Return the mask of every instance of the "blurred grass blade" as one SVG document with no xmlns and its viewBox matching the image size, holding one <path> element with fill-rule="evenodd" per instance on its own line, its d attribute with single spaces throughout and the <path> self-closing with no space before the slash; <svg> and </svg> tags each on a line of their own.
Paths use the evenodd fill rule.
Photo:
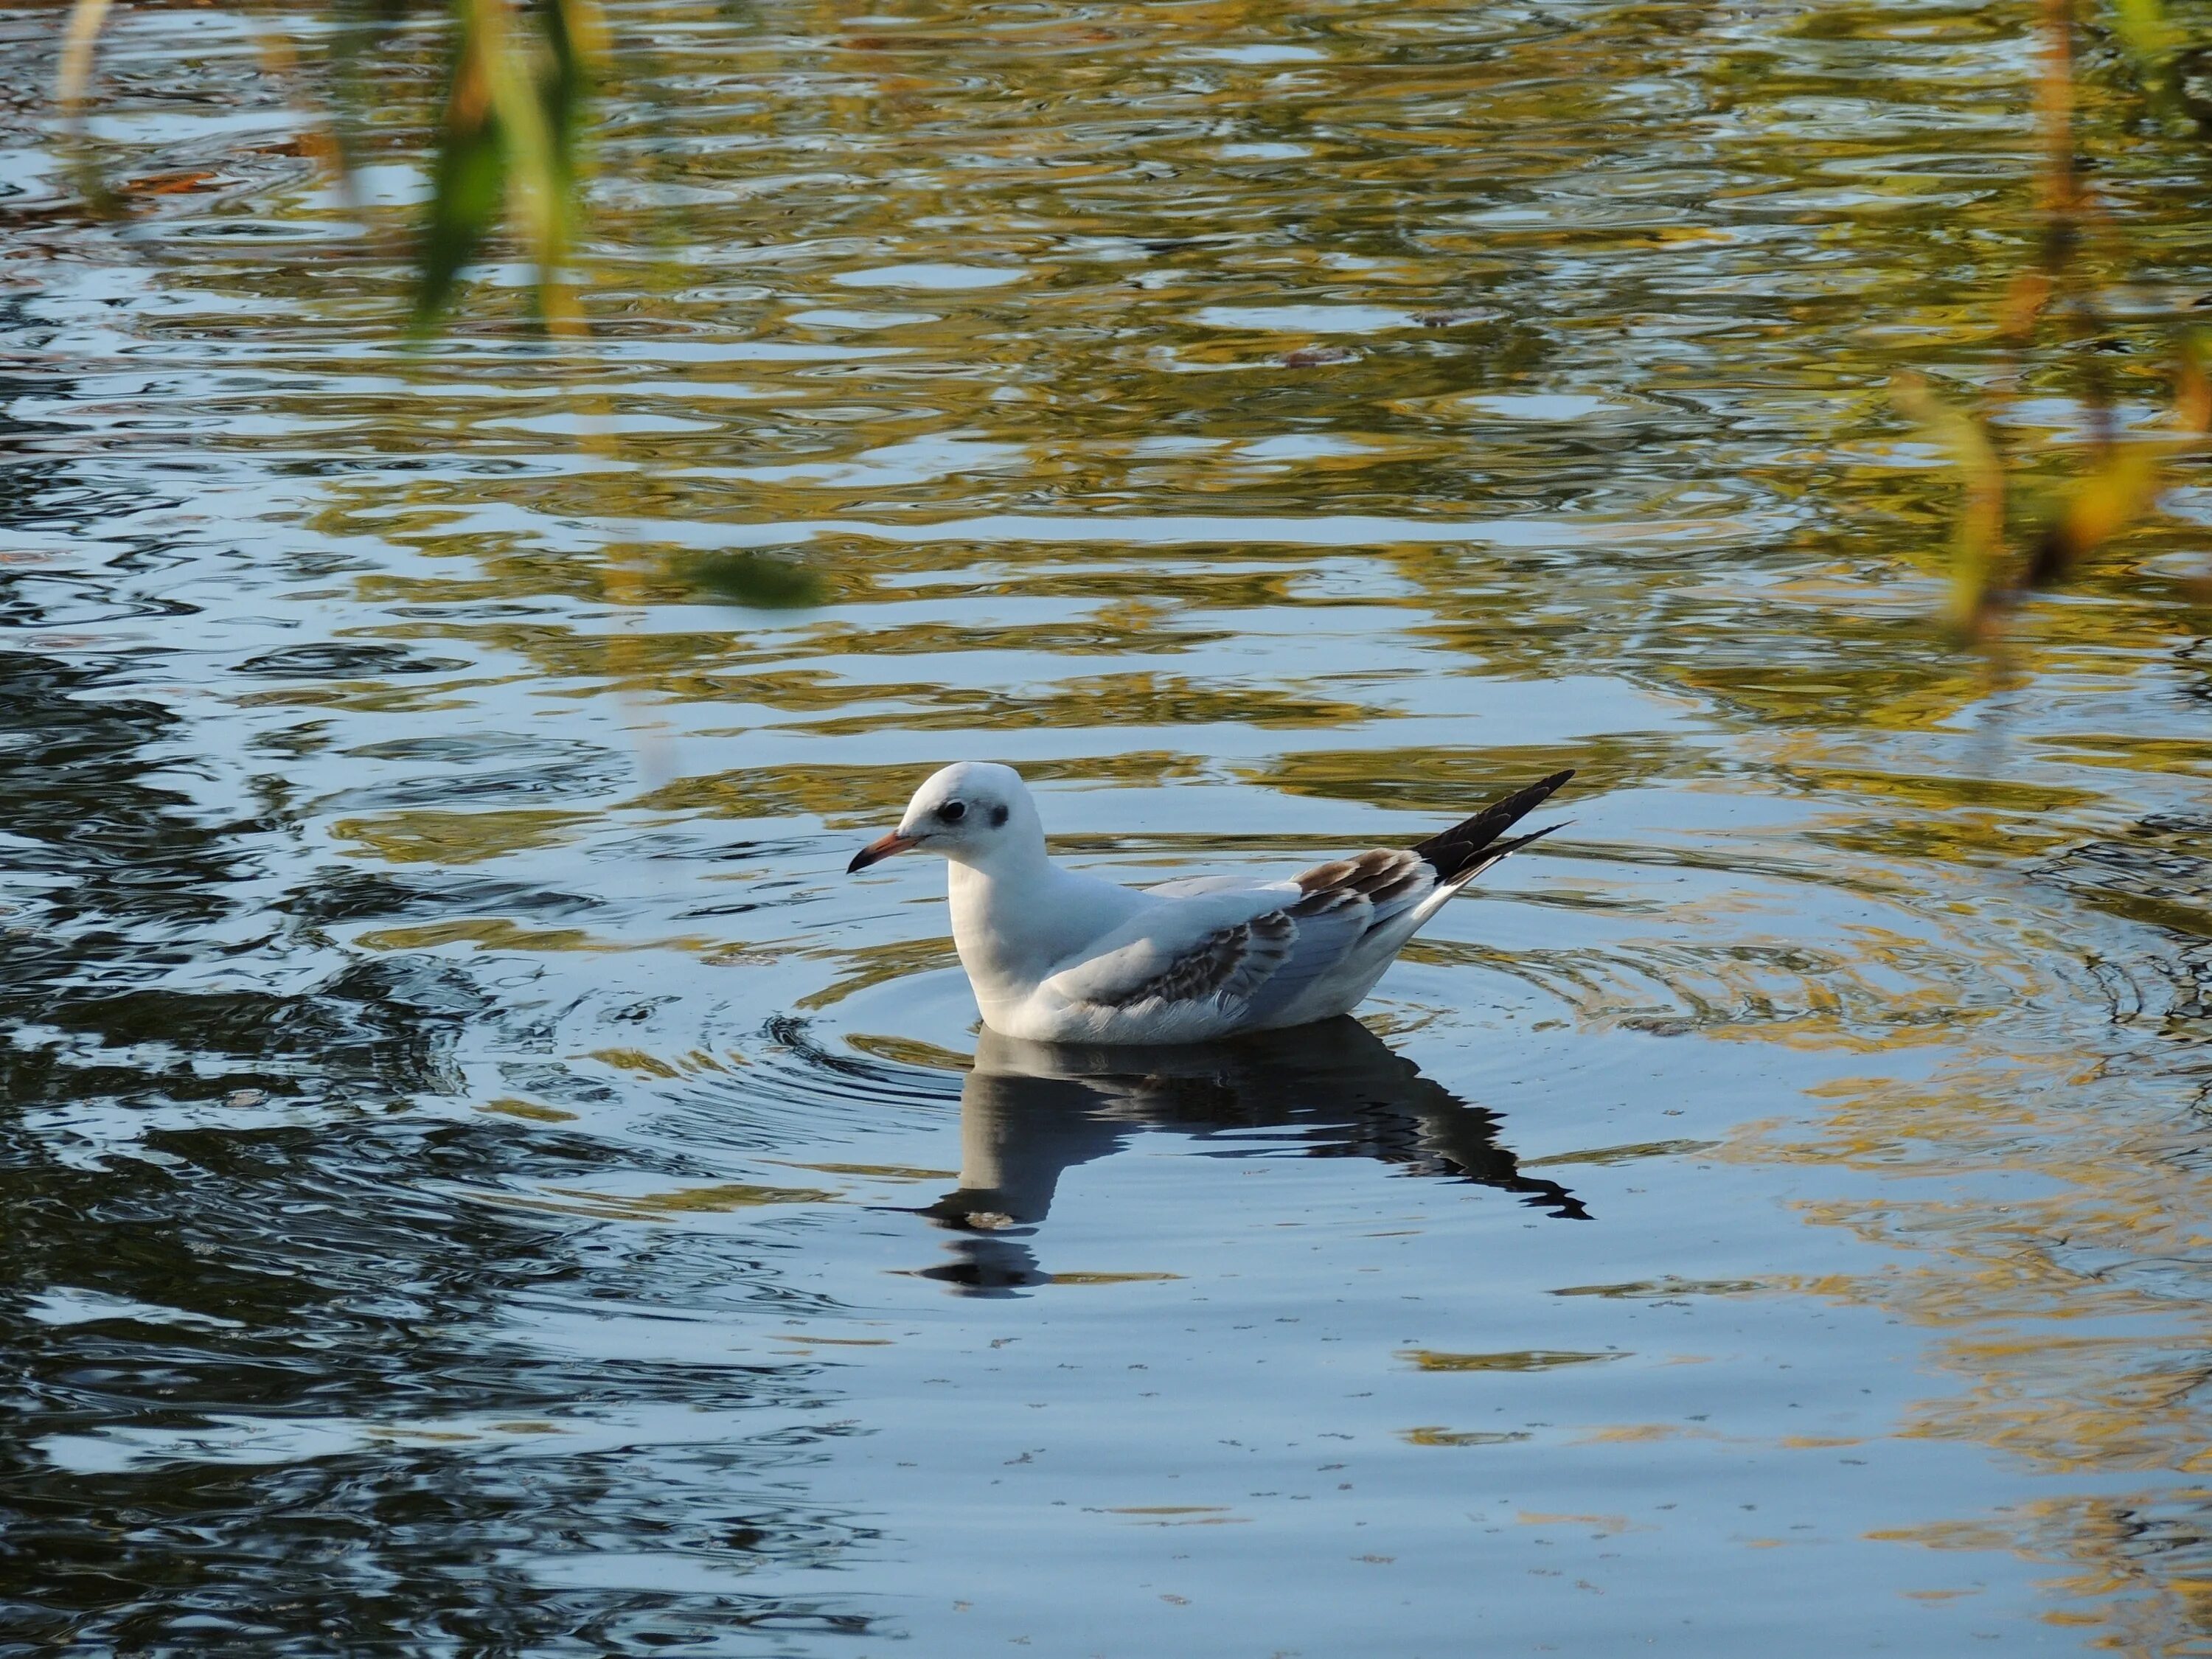
<svg viewBox="0 0 2212 1659">
<path fill-rule="evenodd" d="M 525 194 L 525 223 L 537 269 L 537 295 L 541 316 L 553 332 L 569 332 L 581 327 L 581 316 L 562 277 L 574 241 L 580 179 L 580 137 L 589 96 L 599 78 L 607 37 L 595 0 L 545 0 L 534 13 L 543 33 L 542 49 L 510 86 L 502 82 L 501 93 L 517 100 L 512 114 L 502 103 L 501 113 L 517 138 L 512 159 Z M 481 4 L 501 4 L 504 0 L 478 0 Z"/>
<path fill-rule="evenodd" d="M 2031 550 L 2021 585 L 2027 589 L 2048 588 L 2067 577 L 2093 552 L 2147 510 L 2155 498 L 2159 485 L 2163 445 L 2143 442 L 2118 446 L 2109 459 L 2076 484 L 2055 518 L 2039 538 Z"/>
<path fill-rule="evenodd" d="M 2063 580 L 2097 549 L 2155 507 L 2167 458 L 2196 447 L 2212 427 L 2212 383 L 2208 383 L 2198 339 L 2194 334 L 2184 337 L 2174 401 L 2175 422 L 2183 434 L 2179 440 L 2141 441 L 2114 448 L 2102 465 L 2077 484 L 2032 550 L 2023 580 L 2025 587 L 2042 589 Z"/>
<path fill-rule="evenodd" d="M 417 251 L 412 323 L 417 335 L 436 325 L 450 307 L 460 277 L 507 213 L 534 268 L 534 290 L 539 318 L 553 333 L 574 333 L 582 328 L 582 313 L 565 278 L 576 235 L 581 175 L 581 131 L 609 52 L 609 34 L 597 0 L 449 0 L 453 27 L 449 81 L 431 169 L 430 198 Z M 347 181 L 359 170 L 361 137 L 356 124 L 373 97 L 365 68 L 410 12 L 410 0 L 328 0 L 331 75 L 338 112 L 312 149 Z M 112 0 L 70 0 L 55 85 L 55 103 L 71 137 L 82 138 L 98 39 L 112 9 Z M 120 206 L 87 163 L 78 167 L 84 195 L 103 211 Z M 271 35 L 262 44 L 286 77 L 300 67 L 289 37 Z"/>
<path fill-rule="evenodd" d="M 573 243 L 579 179 L 579 131 L 605 52 L 605 30 L 592 0 L 552 0 L 525 15 L 508 0 L 456 0 L 459 42 L 438 152 L 415 308 L 417 331 L 434 325 L 449 304 L 461 270 L 475 257 L 506 206 L 513 209 L 519 233 L 535 265 L 536 295 L 542 319 L 556 333 L 580 328 L 581 317 L 562 278 Z"/>
<path fill-rule="evenodd" d="M 483 16 L 504 13 L 503 0 L 461 0 L 459 21 L 459 31 L 434 167 L 428 216 L 419 258 L 414 323 L 418 332 L 435 325 L 448 305 L 459 273 L 473 258 L 499 216 L 507 189 L 506 135 L 501 131 L 494 87 L 494 58 L 505 52 L 503 28 L 488 40 Z"/>
<path fill-rule="evenodd" d="M 2180 44 L 2179 34 L 2166 14 L 2162 0 L 2111 0 L 2115 33 L 2124 49 L 2142 68 L 2163 71 Z"/>
<path fill-rule="evenodd" d="M 1955 626 L 1970 632 L 1980 631 L 2000 593 L 2006 492 L 2002 461 L 1982 422 L 1936 396 L 1919 375 L 1904 374 L 1893 384 L 1892 395 L 1898 408 L 1944 451 L 1966 483 L 1966 498 L 1953 541 L 1950 617 Z"/>
<path fill-rule="evenodd" d="M 96 43 L 111 9 L 112 0 L 73 0 L 65 26 L 53 94 L 66 137 L 65 165 L 89 207 L 97 214 L 112 215 L 120 212 L 122 205 L 108 187 L 91 158 L 86 144 L 84 108 L 90 88 Z"/>
<path fill-rule="evenodd" d="M 84 102 L 88 90 L 95 43 L 111 8 L 111 0 L 74 0 L 66 24 L 55 88 L 56 101 L 64 122 L 72 131 L 82 131 Z"/>
</svg>

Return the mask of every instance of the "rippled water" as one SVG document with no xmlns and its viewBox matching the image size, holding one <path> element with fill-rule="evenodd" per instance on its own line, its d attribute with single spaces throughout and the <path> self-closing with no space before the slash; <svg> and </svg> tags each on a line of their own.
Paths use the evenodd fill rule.
<svg viewBox="0 0 2212 1659">
<path fill-rule="evenodd" d="M 531 1654 L 927 1652 L 1296 1654 L 2206 1652 L 2211 1639 L 2206 664 L 2185 599 L 2212 495 L 2187 480 L 2077 594 L 2031 612 L 2003 663 L 1954 653 L 1928 625 L 1954 489 L 1886 404 L 1894 369 L 1988 379 L 1995 301 L 2035 246 L 2026 5 L 890 4 L 631 6 L 603 146 L 590 347 L 566 369 L 527 337 L 520 268 L 493 268 L 453 337 L 411 356 L 391 339 L 404 261 L 319 185 L 245 11 L 133 8 L 112 34 L 95 133 L 143 210 L 126 230 L 85 216 L 40 129 L 54 14 L 7 13 L 0 569 L 0 1166 L 5 1169 L 4 1627 L 41 1650 Z M 1571 826 L 1451 908 L 1385 981 L 1364 1019 L 1258 1048 L 1043 1067 L 979 1040 L 929 864 L 841 874 L 930 765 L 965 756 L 1022 765 L 1068 860 L 1101 870 L 1275 867 L 1427 833 L 1511 784 L 1572 764 Z M 2162 318 L 2212 287 L 2203 155 L 2129 128 L 2124 87 L 2095 84 L 2089 142 L 2136 279 L 2109 331 L 2043 359 L 2017 419 L 2062 446 L 2093 353 L 2134 418 L 2160 397 Z M 404 200 L 435 76 L 430 45 L 393 63 L 370 192 Z"/>
</svg>

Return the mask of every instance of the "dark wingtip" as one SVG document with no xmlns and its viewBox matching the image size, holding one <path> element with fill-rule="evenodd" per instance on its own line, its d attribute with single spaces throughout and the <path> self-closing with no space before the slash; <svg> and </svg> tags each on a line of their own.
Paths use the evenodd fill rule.
<svg viewBox="0 0 2212 1659">
<path fill-rule="evenodd" d="M 1490 805 L 1460 823 L 1419 843 L 1411 849 L 1435 867 L 1441 880 L 1450 880 L 1480 860 L 1492 860 L 1552 832 L 1557 824 L 1501 847 L 1493 845 L 1516 822 L 1541 804 L 1577 774 L 1570 768 L 1539 781 Z"/>
</svg>

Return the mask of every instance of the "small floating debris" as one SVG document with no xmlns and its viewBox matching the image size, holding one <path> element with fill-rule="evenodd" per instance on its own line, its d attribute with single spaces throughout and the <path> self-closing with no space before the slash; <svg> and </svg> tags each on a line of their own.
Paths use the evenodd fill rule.
<svg viewBox="0 0 2212 1659">
<path fill-rule="evenodd" d="M 1577 1364 L 1615 1360 L 1629 1357 L 1626 1351 L 1589 1352 L 1528 1350 L 1485 1353 L 1449 1352 L 1416 1348 L 1398 1351 L 1396 1358 L 1413 1363 L 1419 1370 L 1435 1372 L 1504 1371 L 1526 1372 L 1544 1370 Z"/>
<path fill-rule="evenodd" d="M 1283 366 L 1289 368 L 1307 368 L 1338 365 L 1358 361 L 1362 354 L 1350 348 L 1334 345 L 1316 345 L 1297 349 L 1284 354 L 1279 361 Z"/>
<path fill-rule="evenodd" d="M 1472 1447 L 1523 1442 L 1532 1437 L 1528 1431 L 1456 1431 L 1437 1425 L 1411 1428 L 1401 1431 L 1400 1437 L 1408 1444 L 1431 1447 Z"/>
<path fill-rule="evenodd" d="M 1503 319 L 1504 313 L 1495 309 L 1478 308 L 1463 308 L 1431 311 L 1413 313 L 1413 320 L 1424 328 L 1441 329 L 1477 323 L 1496 322 Z"/>
<path fill-rule="evenodd" d="M 482 1103 L 477 1109 L 485 1112 L 530 1121 L 552 1123 L 574 1121 L 578 1115 L 573 1112 L 514 1097 L 501 1097 Z"/>
</svg>

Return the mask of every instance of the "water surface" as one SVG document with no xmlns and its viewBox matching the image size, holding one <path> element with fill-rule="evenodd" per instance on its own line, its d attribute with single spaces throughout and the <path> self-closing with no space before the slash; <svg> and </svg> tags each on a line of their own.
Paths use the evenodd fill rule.
<svg viewBox="0 0 2212 1659">
<path fill-rule="evenodd" d="M 2206 668 L 2186 599 L 2211 498 L 2186 478 L 2079 592 L 2028 613 L 2002 663 L 1956 653 L 1929 626 L 1954 491 L 1882 392 L 1905 366 L 1970 387 L 2002 373 L 1993 307 L 2035 246 L 2029 7 L 1881 6 L 793 4 L 623 6 L 590 264 L 595 339 L 563 364 L 530 337 L 521 268 L 492 265 L 451 337 L 414 354 L 392 341 L 405 264 L 315 173 L 244 10 L 134 7 L 114 26 L 95 135 L 143 211 L 124 229 L 85 215 L 39 125 L 54 15 L 8 13 L 0 629 L 0 1165 L 6 1170 L 6 1627 L 44 1651 L 279 1653 L 1209 1654 L 2204 1652 L 2212 1635 L 2208 1430 Z M 965 757 L 1022 766 L 1069 861 L 1112 873 L 1276 869 L 1431 832 L 1513 785 L 1571 764 L 1572 823 L 1441 917 L 1349 1029 L 1132 1066 L 981 1047 L 929 863 L 841 873 L 932 765 Z M 2202 155 L 2128 129 L 2125 86 L 2093 81 L 2084 118 L 2135 283 L 2109 331 L 2037 362 L 2021 441 L 2063 448 L 2093 356 L 2134 420 L 2155 411 L 2164 318 L 2212 287 Z M 395 58 L 368 193 L 404 202 L 437 76 L 427 42 Z"/>
</svg>

